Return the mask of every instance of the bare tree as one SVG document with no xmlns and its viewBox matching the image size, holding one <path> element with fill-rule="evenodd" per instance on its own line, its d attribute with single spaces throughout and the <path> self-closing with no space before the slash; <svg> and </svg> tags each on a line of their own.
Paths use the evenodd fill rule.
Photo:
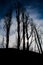
<svg viewBox="0 0 43 65">
<path fill-rule="evenodd" d="M 26 28 L 26 37 L 27 37 L 27 49 L 29 49 L 33 41 L 35 41 L 37 45 L 39 51 L 39 53 L 42 52 L 41 42 L 43 41 L 41 40 L 41 42 L 40 42 L 40 38 L 35 25 L 35 23 L 33 23 L 33 19 L 31 17 L 29 21 L 29 23 L 28 23 L 28 16 L 26 16 L 26 27 L 25 28 Z M 29 24 L 30 24 L 31 28 L 30 36 L 28 37 L 28 34 L 29 32 L 28 32 L 28 29 L 27 29 Z M 32 38 L 34 37 L 34 40 L 31 39 L 30 46 L 28 41 L 29 41 L 29 38 L 32 36 Z M 33 33 L 34 33 L 34 36 L 33 36 Z M 27 24 L 28 23 L 28 24 Z M 34 32 L 35 32 L 35 33 Z"/>
<path fill-rule="evenodd" d="M 5 19 L 4 23 L 5 23 L 6 35 L 6 48 L 8 48 L 9 42 L 9 37 L 11 24 L 12 14 L 12 9 L 9 9 L 7 13 L 6 14 L 4 19 Z"/>
<path fill-rule="evenodd" d="M 31 21 L 31 25 L 33 28 L 33 30 L 35 41 L 37 45 L 39 52 L 40 53 L 41 52 L 42 54 L 42 49 L 40 39 L 38 32 L 34 23 L 33 24 L 33 19 L 31 19 L 32 23 Z M 40 48 L 40 49 L 39 50 L 39 48 Z"/>
<path fill-rule="evenodd" d="M 16 12 L 17 24 L 17 28 L 18 36 L 18 40 L 17 47 L 19 51 L 20 43 L 20 14 L 21 6 L 20 2 L 17 2 L 16 8 Z"/>
<path fill-rule="evenodd" d="M 23 50 L 25 50 L 25 22 L 24 18 L 25 14 L 24 10 L 22 10 L 22 16 L 23 28 Z"/>
<path fill-rule="evenodd" d="M 40 48 L 41 53 L 42 53 L 42 49 L 40 40 L 39 35 L 35 26 L 34 27 L 36 34 L 37 38 Z"/>
<path fill-rule="evenodd" d="M 26 27 L 26 31 L 27 43 L 27 50 L 29 50 L 29 43 L 28 39 L 29 41 L 28 34 L 28 24 L 27 26 L 28 21 L 28 17 L 29 16 L 25 15 L 26 19 L 25 26 L 26 24 L 25 29 Z"/>
</svg>

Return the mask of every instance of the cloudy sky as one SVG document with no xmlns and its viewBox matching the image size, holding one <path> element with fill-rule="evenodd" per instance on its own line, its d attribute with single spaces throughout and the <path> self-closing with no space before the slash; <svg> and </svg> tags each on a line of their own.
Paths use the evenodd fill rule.
<svg viewBox="0 0 43 65">
<path fill-rule="evenodd" d="M 41 28 L 40 29 L 42 32 L 43 34 L 43 0 L 20 0 L 19 1 L 23 4 L 22 5 L 26 7 L 27 11 L 28 11 L 31 18 L 33 18 L 34 21 L 37 26 Z M 3 26 L 4 22 L 3 24 L 4 19 L 3 19 L 5 15 L 8 10 L 14 3 L 18 1 L 18 0 L 5 0 L 0 0 L 0 32 L 1 30 L 0 35 L 0 43 L 2 41 L 2 37 L 5 32 L 1 31 L 3 30 Z M 9 42 L 10 47 L 13 47 L 14 45 L 13 43 L 16 43 L 17 40 L 16 39 L 17 35 L 17 31 L 15 34 L 15 32 L 17 29 L 17 25 L 15 17 L 15 11 L 13 11 L 12 18 L 12 24 L 10 32 L 10 42 L 9 40 L 10 44 Z M 11 40 L 12 38 L 12 42 Z M 15 40 L 15 41 L 14 42 L 14 40 Z M 16 44 L 15 45 L 16 46 Z"/>
</svg>

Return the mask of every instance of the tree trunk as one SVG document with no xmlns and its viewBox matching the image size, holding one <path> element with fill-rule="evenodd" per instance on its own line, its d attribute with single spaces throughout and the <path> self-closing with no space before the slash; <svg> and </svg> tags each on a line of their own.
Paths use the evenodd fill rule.
<svg viewBox="0 0 43 65">
<path fill-rule="evenodd" d="M 24 12 L 22 12 L 22 16 L 23 28 L 23 50 L 25 50 L 25 27 L 24 16 Z"/>
<path fill-rule="evenodd" d="M 17 45 L 19 51 L 20 43 L 20 23 L 18 18 L 18 44 Z"/>
<path fill-rule="evenodd" d="M 17 48 L 19 51 L 20 43 L 20 20 L 19 19 L 20 13 L 19 6 L 16 12 L 17 16 L 17 20 L 18 28 L 17 26 L 18 34 L 18 39 Z"/>
<path fill-rule="evenodd" d="M 29 49 L 29 44 L 28 33 L 28 27 L 27 23 L 28 21 L 28 17 L 26 15 L 26 23 L 25 21 L 26 25 L 25 23 L 26 27 L 25 25 L 26 30 L 26 34 L 27 40 L 27 52 Z"/>
<path fill-rule="evenodd" d="M 34 28 L 36 32 L 37 37 L 40 48 L 40 49 L 42 53 L 42 49 L 41 45 L 39 36 L 37 31 L 35 27 Z"/>
<path fill-rule="evenodd" d="M 7 28 L 6 40 L 6 48 L 8 48 L 9 42 L 9 30 Z"/>
<path fill-rule="evenodd" d="M 25 50 L 25 23 L 23 21 L 23 50 Z"/>
</svg>

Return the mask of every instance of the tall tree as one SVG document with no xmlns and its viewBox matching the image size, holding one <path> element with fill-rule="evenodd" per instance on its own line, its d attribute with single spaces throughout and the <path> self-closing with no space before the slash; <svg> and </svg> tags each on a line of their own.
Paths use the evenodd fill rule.
<svg viewBox="0 0 43 65">
<path fill-rule="evenodd" d="M 12 9 L 9 9 L 7 13 L 6 14 L 4 20 L 5 18 L 4 24 L 5 22 L 6 34 L 6 48 L 8 48 L 9 42 L 9 36 L 11 24 L 12 14 Z"/>
<path fill-rule="evenodd" d="M 23 50 L 25 50 L 25 20 L 24 19 L 25 13 L 23 9 L 22 13 L 22 17 L 23 27 Z"/>
<path fill-rule="evenodd" d="M 27 50 L 29 50 L 29 43 L 28 32 L 28 23 L 27 25 L 28 21 L 28 17 L 29 16 L 25 15 L 26 19 L 25 26 L 26 24 L 25 29 L 26 27 L 26 31 L 27 43 Z"/>
<path fill-rule="evenodd" d="M 18 40 L 17 47 L 19 51 L 20 43 L 20 14 L 21 6 L 20 2 L 17 2 L 16 9 L 16 14 L 17 22 L 17 26 L 18 36 Z"/>
<path fill-rule="evenodd" d="M 39 35 L 35 26 L 34 27 L 36 34 L 39 45 L 41 53 L 42 53 L 42 48 L 40 40 Z"/>
<path fill-rule="evenodd" d="M 35 36 L 33 37 L 35 37 L 35 41 L 37 45 L 37 46 L 40 54 L 41 51 L 42 54 L 42 48 L 39 35 L 37 29 L 36 30 L 36 26 L 33 22 L 33 19 L 31 19 L 31 28 L 33 28 L 33 31 Z M 38 42 L 38 43 L 37 44 L 37 42 Z M 40 49 L 39 50 L 39 48 L 40 48 Z"/>
</svg>

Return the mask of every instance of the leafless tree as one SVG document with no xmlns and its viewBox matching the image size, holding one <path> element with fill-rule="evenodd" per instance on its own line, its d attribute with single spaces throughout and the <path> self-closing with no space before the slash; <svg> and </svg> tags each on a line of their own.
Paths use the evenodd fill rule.
<svg viewBox="0 0 43 65">
<path fill-rule="evenodd" d="M 27 43 L 27 50 L 31 45 L 33 41 L 35 41 L 37 45 L 39 53 L 42 52 L 42 47 L 41 45 L 42 39 L 40 43 L 41 36 L 40 38 L 38 32 L 39 31 L 37 31 L 35 23 L 34 23 L 32 18 L 30 18 L 29 22 L 28 20 L 28 16 L 26 16 L 26 25 L 25 29 L 26 27 L 26 31 Z M 28 28 L 27 30 L 29 23 L 31 27 L 31 30 L 29 38 L 28 36 Z M 30 45 L 29 46 L 29 42 L 28 42 L 30 37 L 32 36 L 32 39 L 34 37 L 34 40 L 31 39 Z M 27 25 L 27 23 L 28 23 L 28 24 Z M 33 35 L 34 33 L 34 36 Z"/>
<path fill-rule="evenodd" d="M 23 10 L 22 12 L 22 16 L 23 28 L 23 50 L 25 50 L 25 25 L 24 16 L 25 14 Z"/>
<path fill-rule="evenodd" d="M 6 35 L 6 48 L 8 48 L 9 42 L 9 37 L 11 24 L 12 14 L 12 9 L 13 8 L 9 9 L 4 18 L 5 19 L 4 23 L 5 23 Z"/>
<path fill-rule="evenodd" d="M 29 50 L 29 42 L 28 39 L 29 41 L 28 34 L 28 24 L 27 26 L 28 21 L 28 17 L 29 16 L 25 15 L 26 19 L 25 17 L 26 21 L 25 22 L 26 33 L 27 41 L 27 50 Z"/>
<path fill-rule="evenodd" d="M 18 40 L 17 47 L 19 51 L 20 43 L 20 14 L 21 6 L 20 2 L 17 2 L 16 7 L 16 14 L 17 24 L 17 28 L 18 36 Z"/>
<path fill-rule="evenodd" d="M 42 49 L 40 40 L 39 35 L 35 26 L 34 27 L 36 34 L 37 38 L 36 38 L 38 41 L 40 48 L 40 50 L 42 53 Z M 36 41 L 36 40 L 35 39 L 35 41 Z"/>
<path fill-rule="evenodd" d="M 33 28 L 33 30 L 35 41 L 37 45 L 39 52 L 40 53 L 41 52 L 42 54 L 42 48 L 39 35 L 37 29 L 36 30 L 36 25 L 33 23 L 33 19 L 31 19 L 32 23 L 31 21 L 31 25 Z"/>
</svg>

